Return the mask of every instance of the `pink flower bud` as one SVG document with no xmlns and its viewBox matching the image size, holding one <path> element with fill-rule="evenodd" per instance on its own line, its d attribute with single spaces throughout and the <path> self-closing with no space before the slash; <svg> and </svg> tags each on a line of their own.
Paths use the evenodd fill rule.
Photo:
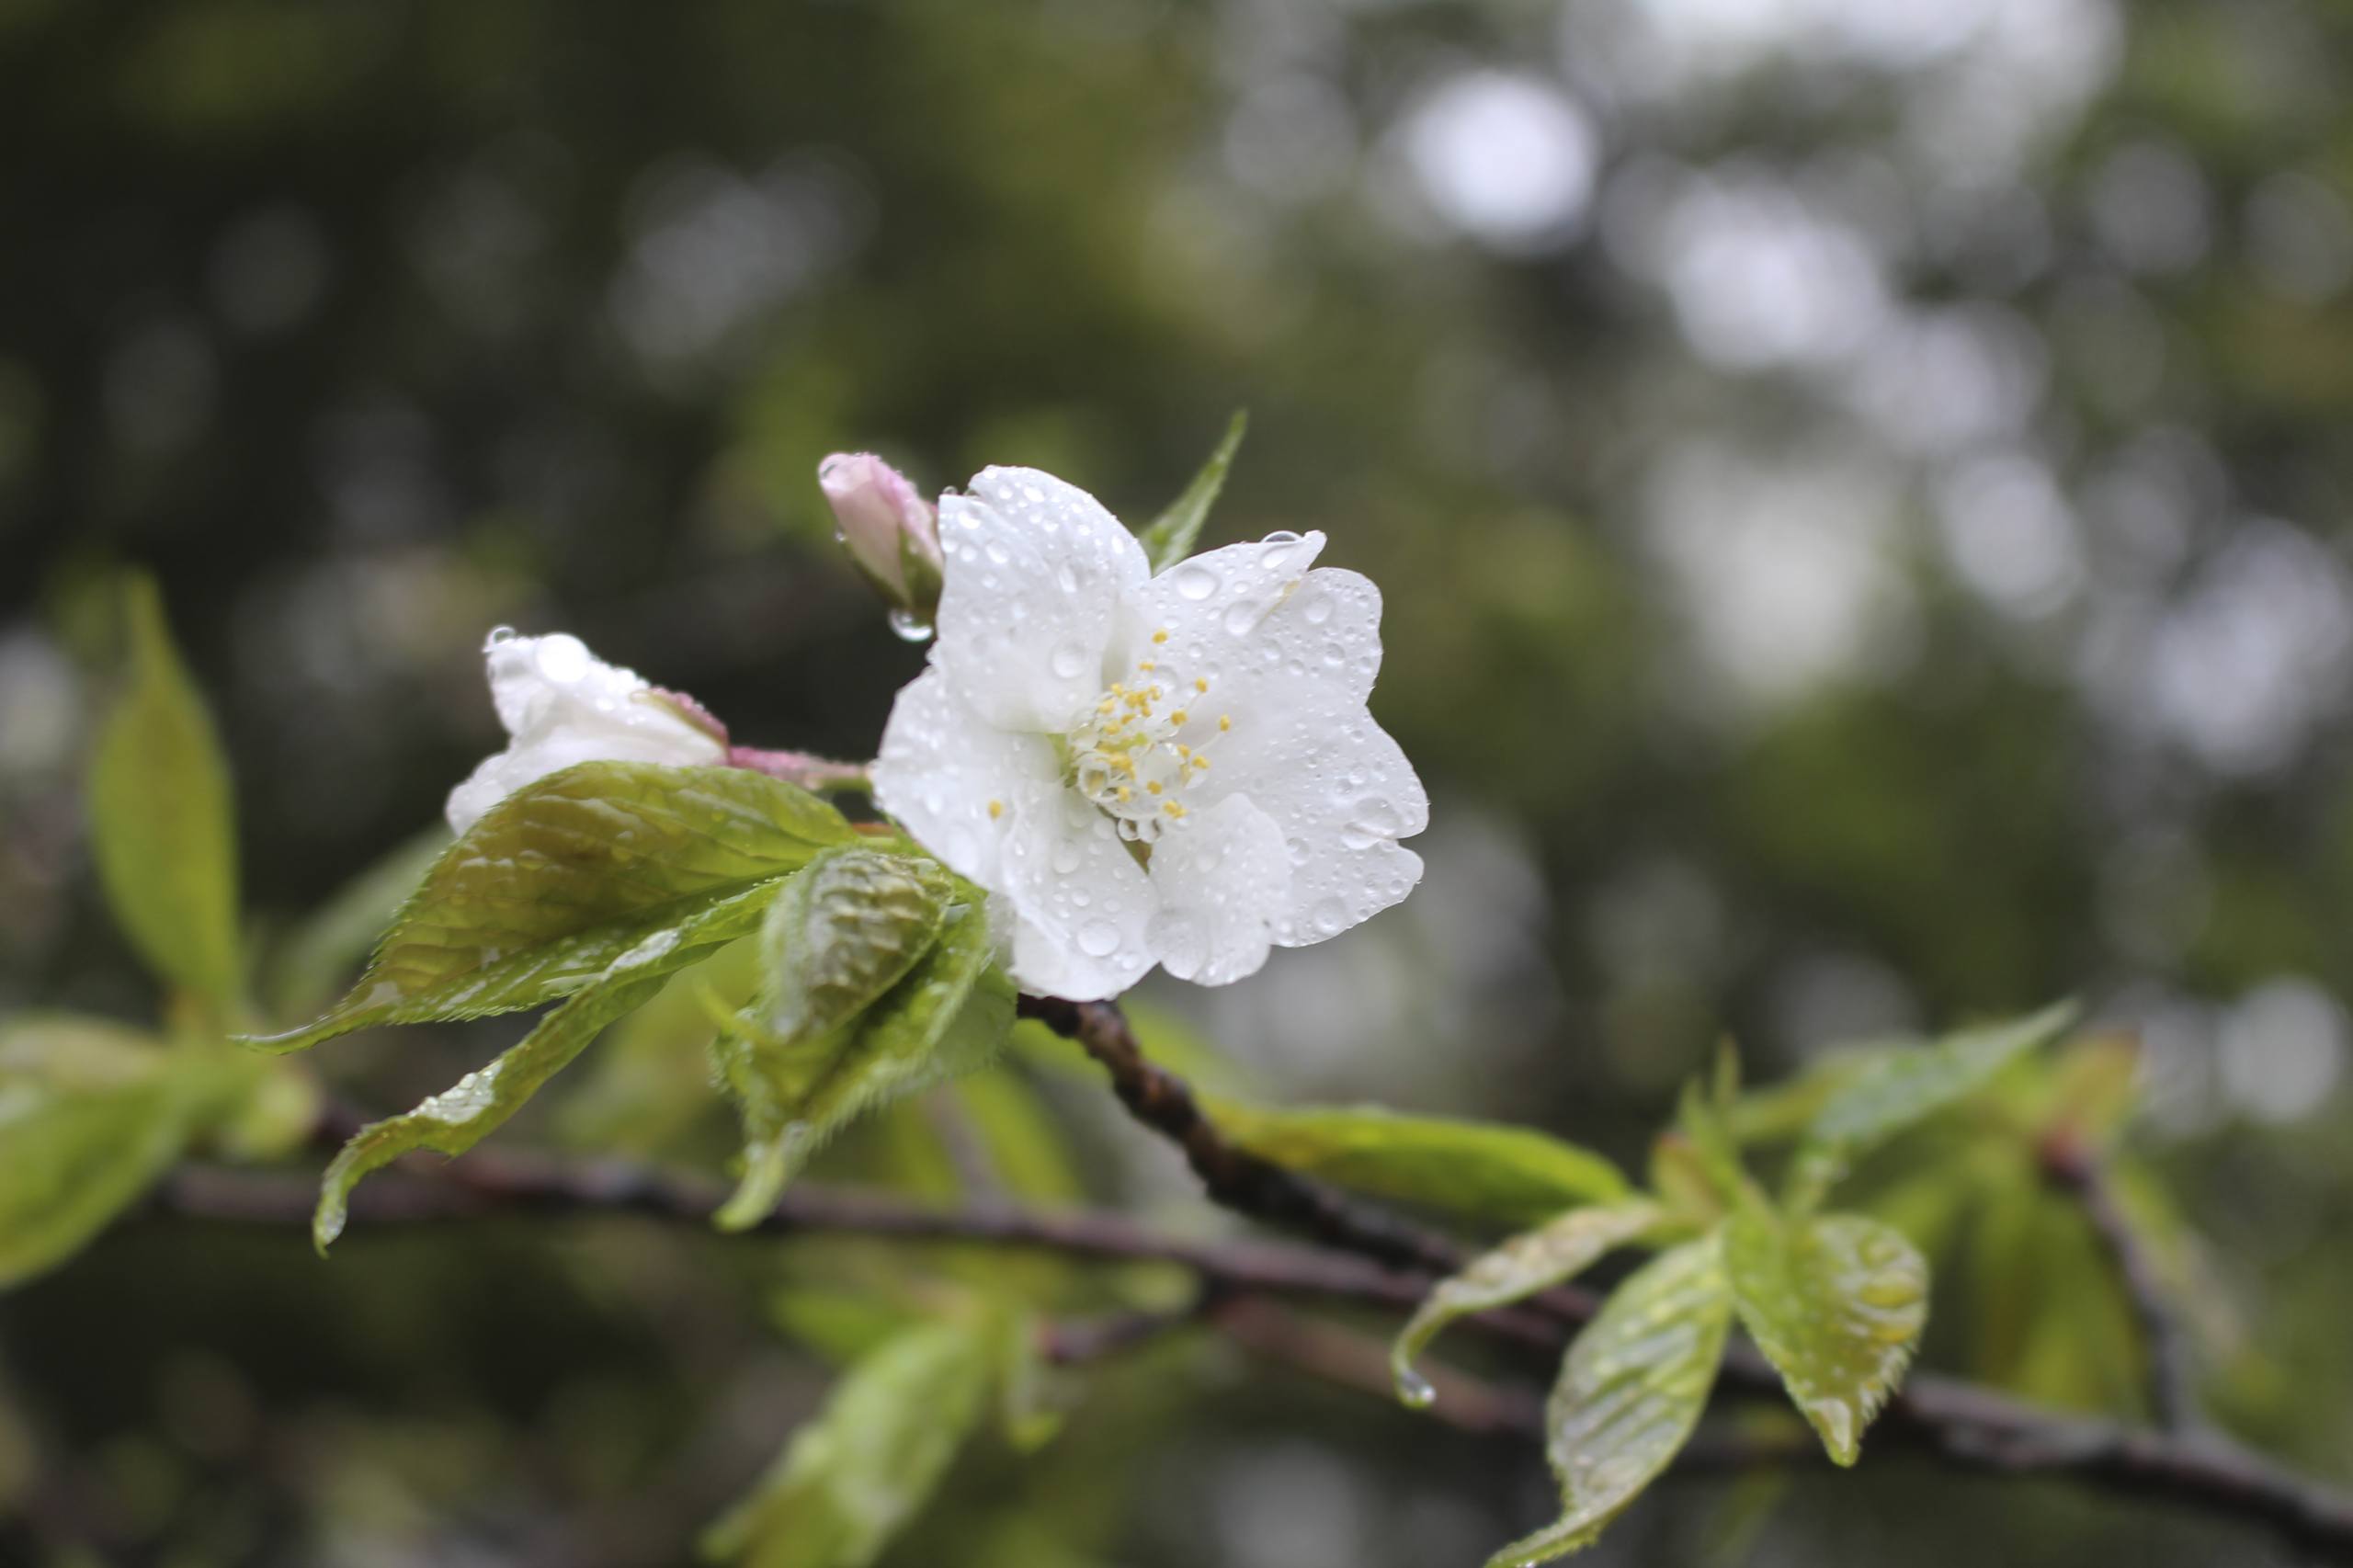
<svg viewBox="0 0 2353 1568">
<path fill-rule="evenodd" d="M 896 609 L 926 623 L 936 612 L 942 573 L 936 509 L 904 475 L 871 453 L 835 453 L 819 464 L 818 481 L 837 521 L 839 537 L 860 572 Z"/>
</svg>

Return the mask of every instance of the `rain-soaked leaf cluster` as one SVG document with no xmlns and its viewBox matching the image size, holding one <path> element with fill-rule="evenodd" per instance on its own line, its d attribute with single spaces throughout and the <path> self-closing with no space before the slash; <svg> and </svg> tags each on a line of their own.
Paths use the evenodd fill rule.
<svg viewBox="0 0 2353 1568">
<path fill-rule="evenodd" d="M 449 842 L 436 833 L 405 846 L 256 960 L 238 910 L 230 778 L 211 724 L 174 649 L 153 589 L 136 581 L 123 594 L 119 687 L 93 762 L 89 811 L 96 863 L 119 926 L 164 988 L 157 1028 L 56 1014 L 0 1019 L 0 1287 L 56 1266 L 139 1201 L 186 1156 L 278 1160 L 318 1134 L 320 1094 L 297 1052 L 359 1030 L 541 1010 L 513 1045 L 442 1092 L 352 1135 L 326 1164 L 313 1227 L 322 1251 L 343 1233 L 362 1178 L 416 1150 L 459 1156 L 506 1123 L 610 1029 L 599 1067 L 551 1123 L 560 1142 L 601 1153 L 662 1157 L 722 1100 L 734 1113 L 733 1193 L 712 1217 L 722 1229 L 756 1225 L 820 1149 L 859 1115 L 947 1081 L 974 1144 L 955 1157 L 900 1152 L 895 1184 L 950 1202 L 980 1168 L 1002 1196 L 1059 1204 L 1084 1194 L 1063 1127 L 1022 1077 L 982 1073 L 1014 1036 L 1015 995 L 983 895 L 894 827 L 750 768 L 586 760 L 525 785 Z M 1588 1545 L 1677 1455 L 1697 1426 L 1735 1326 L 1770 1360 L 1832 1460 L 1847 1465 L 1921 1343 L 1933 1253 L 1997 1278 L 2075 1267 L 2097 1249 L 2075 1233 L 2056 1253 L 2034 1147 L 2053 1134 L 2104 1144 L 2122 1119 L 2130 1060 L 2095 1043 L 2044 1062 L 2074 1015 L 2057 1007 L 2014 1023 L 1839 1053 L 1792 1083 L 1743 1094 L 1729 1063 L 1687 1092 L 1640 1185 L 1608 1159 L 1538 1130 L 1360 1108 L 1256 1104 L 1211 1049 L 1137 1009 L 1154 1056 L 1201 1083 L 1207 1112 L 1228 1143 L 1286 1170 L 1502 1238 L 1430 1291 L 1392 1344 L 1392 1381 L 1408 1406 L 1438 1397 L 1416 1366 L 1449 1324 L 1540 1294 L 1620 1253 L 1643 1253 L 1566 1351 L 1544 1420 L 1561 1518 L 1495 1553 L 1495 1564 L 1531 1563 Z M 705 1531 L 704 1554 L 776 1568 L 860 1568 L 896 1538 L 991 1420 L 1018 1452 L 1052 1437 L 1066 1391 L 1042 1372 L 1036 1312 L 1072 1292 L 1072 1264 L 954 1248 L 915 1282 L 857 1259 L 776 1291 L 769 1313 L 781 1330 L 845 1367 L 829 1398 L 744 1499 Z M 2051 1367 L 2096 1380 L 2037 1392 L 2113 1405 L 2137 1349 L 2104 1273 L 2086 1287 L 2102 1311 L 2029 1322 L 1987 1353 L 2021 1381 Z M 1243 434 L 1238 415 L 1207 468 L 1143 537 L 1155 568 L 1190 552 Z M 2154 1187 L 2119 1168 L 2165 1232 Z"/>
</svg>

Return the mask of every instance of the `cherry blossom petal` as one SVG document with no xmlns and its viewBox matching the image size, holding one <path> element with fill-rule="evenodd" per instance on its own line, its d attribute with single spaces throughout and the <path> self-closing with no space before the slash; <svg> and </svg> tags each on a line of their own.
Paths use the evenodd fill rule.
<svg viewBox="0 0 2353 1568">
<path fill-rule="evenodd" d="M 461 834 L 500 800 L 539 778 L 585 761 L 640 761 L 678 766 L 719 766 L 727 758 L 725 744 L 694 722 L 631 670 L 600 661 L 575 637 L 561 633 L 531 638 L 494 633 L 484 653 L 493 699 L 511 740 L 506 749 L 485 759 L 448 798 L 447 813 L 453 829 Z"/>
<path fill-rule="evenodd" d="M 1273 938 L 1279 946 L 1308 946 L 1337 935 L 1403 899 L 1421 879 L 1421 859 L 1396 843 L 1427 827 L 1427 796 L 1397 744 L 1336 684 L 1300 683 L 1285 710 L 1253 711 L 1225 739 L 1235 743 L 1217 753 L 1216 776 L 1222 790 L 1246 795 L 1281 830 L 1291 871 L 1289 904 L 1273 923 Z"/>
<path fill-rule="evenodd" d="M 1026 801 L 1011 814 L 1012 825 L 1005 837 L 998 881 L 992 884 L 1009 909 L 1010 969 L 1029 991 L 1081 1001 L 1108 998 L 1134 984 L 1154 963 L 1147 930 L 1155 904 L 1152 885 L 1108 818 L 1070 790 L 1059 788 Z"/>
<path fill-rule="evenodd" d="M 950 869 L 985 887 L 998 886 L 1001 844 L 1019 806 L 1063 792 L 1051 743 L 1041 736 L 1002 730 L 984 721 L 959 694 L 942 669 L 929 668 L 898 694 L 871 774 L 876 802 Z"/>
<path fill-rule="evenodd" d="M 1162 966 L 1176 978 L 1209 984 L 1226 984 L 1257 971 L 1268 956 L 1273 922 L 1288 915 L 1292 874 L 1280 827 L 1245 795 L 1233 794 L 1188 818 L 1156 843 L 1150 863 L 1150 880 L 1160 904 L 1149 926 L 1152 949 Z"/>
<path fill-rule="evenodd" d="M 1154 578 L 1131 598 L 1121 666 L 1144 657 L 1158 657 L 1186 681 L 1204 678 L 1211 682 L 1213 698 L 1218 685 L 1257 671 L 1264 653 L 1256 638 L 1261 624 L 1290 596 L 1324 545 L 1324 535 L 1314 531 L 1303 536 L 1233 545 L 1188 558 Z M 1153 641 L 1165 631 L 1165 642 Z"/>
<path fill-rule="evenodd" d="M 1110 514 L 1085 492 L 1036 470 L 991 468 L 974 478 L 969 494 L 943 496 L 939 527 L 947 570 L 932 659 L 981 716 L 1005 729 L 1058 733 L 1098 696 L 1122 598 L 1148 581 L 1149 568 L 1140 544 Z"/>
</svg>

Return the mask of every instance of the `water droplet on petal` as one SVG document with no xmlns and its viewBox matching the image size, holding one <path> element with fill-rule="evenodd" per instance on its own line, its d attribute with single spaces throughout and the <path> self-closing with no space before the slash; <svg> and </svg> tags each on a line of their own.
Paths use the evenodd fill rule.
<svg viewBox="0 0 2353 1568">
<path fill-rule="evenodd" d="M 1219 585 L 1218 574 L 1206 567 L 1194 562 L 1179 566 L 1174 577 L 1174 585 L 1179 596 L 1188 600 L 1198 602 L 1207 598 L 1215 592 Z"/>
<path fill-rule="evenodd" d="M 1222 624 L 1228 634 L 1237 637 L 1246 635 L 1256 623 L 1259 612 L 1257 605 L 1245 600 L 1236 602 L 1227 608 L 1222 619 Z"/>
<path fill-rule="evenodd" d="M 536 659 L 541 674 L 549 680 L 561 685 L 579 681 L 590 672 L 591 657 L 585 644 L 578 639 L 568 634 L 557 633 L 540 639 L 536 651 Z"/>
<path fill-rule="evenodd" d="M 1109 956 L 1119 946 L 1120 938 L 1118 929 L 1107 920 L 1091 920 L 1080 928 L 1077 938 L 1081 950 L 1089 957 L 1100 959 Z"/>
<path fill-rule="evenodd" d="M 1056 647 L 1051 656 L 1051 668 L 1057 677 L 1064 679 L 1075 678 L 1085 672 L 1086 658 L 1084 648 L 1074 641 L 1065 641 Z"/>
<path fill-rule="evenodd" d="M 1310 624 L 1321 625 L 1329 620 L 1333 611 L 1330 595 L 1319 592 L 1308 599 L 1302 608 L 1302 613 Z"/>
<path fill-rule="evenodd" d="M 1311 912 L 1311 919 L 1315 931 L 1324 937 L 1335 936 L 1347 925 L 1347 910 L 1337 898 L 1326 898 L 1317 902 Z"/>
<path fill-rule="evenodd" d="M 930 623 L 909 610 L 893 608 L 889 614 L 889 623 L 893 632 L 903 640 L 911 642 L 926 642 L 933 636 L 934 630 Z"/>
<path fill-rule="evenodd" d="M 1058 566 L 1056 580 L 1060 590 L 1066 595 L 1075 595 L 1079 589 L 1079 581 L 1077 574 L 1072 565 L 1066 562 Z"/>
<path fill-rule="evenodd" d="M 1056 875 L 1068 876 L 1079 870 L 1082 858 L 1080 848 L 1074 842 L 1066 839 L 1056 841 L 1051 858 L 1051 867 Z"/>
</svg>

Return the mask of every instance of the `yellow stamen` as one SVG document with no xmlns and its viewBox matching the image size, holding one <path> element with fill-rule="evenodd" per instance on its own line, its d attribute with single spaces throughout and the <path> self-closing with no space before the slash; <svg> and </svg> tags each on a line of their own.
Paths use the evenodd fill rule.
<svg viewBox="0 0 2353 1568">
<path fill-rule="evenodd" d="M 1157 781 L 1148 781 L 1145 786 L 1148 793 L 1156 796 L 1163 792 L 1163 786 Z"/>
<path fill-rule="evenodd" d="M 1172 711 L 1170 715 L 1170 722 L 1176 725 L 1181 726 L 1188 721 L 1188 713 L 1187 710 L 1179 709 Z"/>
<path fill-rule="evenodd" d="M 1209 688 L 1209 681 L 1204 677 L 1197 677 L 1193 684 L 1197 694 L 1205 694 Z"/>
<path fill-rule="evenodd" d="M 1232 722 L 1230 716 L 1222 714 L 1218 722 L 1221 732 L 1230 731 L 1232 727 Z"/>
<path fill-rule="evenodd" d="M 1138 665 L 1139 670 L 1145 673 L 1154 673 L 1156 669 L 1156 663 L 1148 660 L 1140 662 Z"/>
<path fill-rule="evenodd" d="M 1182 818 L 1186 813 L 1186 809 L 1180 804 L 1175 801 L 1164 802 L 1163 811 L 1172 818 Z"/>
<path fill-rule="evenodd" d="M 1131 801 L 1132 793 L 1131 789 L 1124 785 L 1117 788 L 1116 797 L 1122 804 Z"/>
<path fill-rule="evenodd" d="M 1190 758 L 1190 766 L 1196 769 L 1206 770 L 1211 766 L 1209 757 L 1196 755 Z"/>
<path fill-rule="evenodd" d="M 994 820 L 1001 818 L 1005 811 L 1004 802 L 1000 800 L 992 799 L 988 803 L 987 808 L 989 816 Z"/>
<path fill-rule="evenodd" d="M 1152 636 L 1152 642 L 1155 644 L 1164 644 L 1169 640 L 1170 632 L 1165 629 L 1155 630 Z"/>
</svg>

